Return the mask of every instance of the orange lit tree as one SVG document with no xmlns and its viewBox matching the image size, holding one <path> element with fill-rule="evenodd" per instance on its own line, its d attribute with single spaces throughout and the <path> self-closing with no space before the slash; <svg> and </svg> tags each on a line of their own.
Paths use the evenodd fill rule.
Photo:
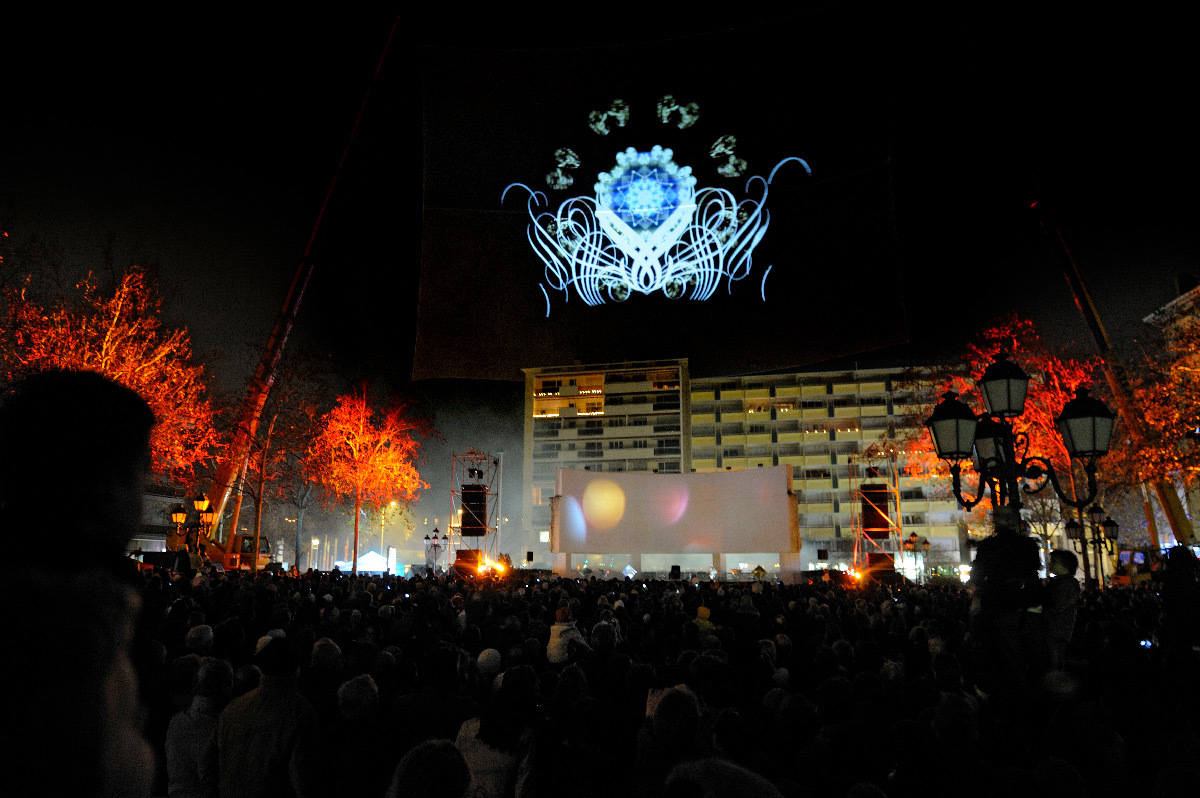
<svg viewBox="0 0 1200 798">
<path fill-rule="evenodd" d="M 1135 484 L 1146 478 L 1166 475 L 1191 490 L 1200 482 L 1200 319 L 1193 308 L 1190 312 L 1179 314 L 1164 330 L 1161 345 L 1132 365 L 1128 372 L 1136 406 L 1143 415 L 1147 439 L 1140 447 L 1124 439 L 1114 453 L 1112 467 L 1119 469 L 1129 483 Z"/>
<path fill-rule="evenodd" d="M 373 408 L 365 390 L 338 397 L 335 408 L 322 417 L 322 425 L 309 450 L 305 463 L 328 498 L 335 500 L 353 500 L 354 531 L 353 572 L 357 573 L 360 516 L 364 507 L 378 513 L 392 501 L 408 504 L 417 498 L 421 489 L 429 486 L 420 478 L 416 465 L 420 451 L 420 437 L 425 434 L 424 424 L 409 417 L 404 406 L 397 405 L 381 410 Z"/>
<path fill-rule="evenodd" d="M 3 381 L 11 383 L 39 370 L 54 369 L 96 371 L 134 390 L 149 403 L 158 420 L 151 439 L 154 472 L 181 483 L 189 483 L 217 440 L 213 425 L 214 412 L 206 391 L 204 367 L 194 361 L 188 331 L 166 327 L 161 320 L 162 300 L 154 281 L 143 269 L 135 266 L 116 276 L 114 284 L 107 286 L 91 272 L 64 296 L 48 292 L 39 300 L 33 299 L 41 288 L 30 275 L 14 278 L 10 271 L 0 291 L 0 367 Z"/>
</svg>

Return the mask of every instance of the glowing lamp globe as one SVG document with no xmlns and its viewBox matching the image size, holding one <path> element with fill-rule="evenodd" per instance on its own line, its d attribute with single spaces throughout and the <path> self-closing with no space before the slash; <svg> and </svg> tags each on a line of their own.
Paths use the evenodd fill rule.
<svg viewBox="0 0 1200 798">
<path fill-rule="evenodd" d="M 945 393 L 926 424 L 932 437 L 937 454 L 941 459 L 956 462 L 970 457 L 975 445 L 975 435 L 978 421 L 975 415 L 967 405 L 957 399 L 958 394 L 952 391 Z"/>
<path fill-rule="evenodd" d="M 977 383 L 989 415 L 1005 418 L 1020 416 L 1023 411 L 1027 393 L 1029 377 L 1018 365 L 1008 360 L 1007 354 L 1001 353 L 988 367 Z"/>
<path fill-rule="evenodd" d="M 1073 457 L 1085 458 L 1102 456 L 1108 451 L 1115 421 L 1115 414 L 1102 402 L 1089 396 L 1087 388 L 1077 388 L 1076 397 L 1065 405 L 1061 414 L 1055 422 L 1069 454 Z"/>
</svg>

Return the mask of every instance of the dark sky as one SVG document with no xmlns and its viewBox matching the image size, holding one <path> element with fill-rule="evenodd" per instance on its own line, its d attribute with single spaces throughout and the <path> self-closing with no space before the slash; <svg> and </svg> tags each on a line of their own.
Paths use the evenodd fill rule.
<svg viewBox="0 0 1200 798">
<path fill-rule="evenodd" d="M 463 18 L 456 11 L 403 21 L 315 249 L 318 267 L 301 316 L 301 327 L 351 376 L 407 384 L 417 340 L 423 372 L 517 378 L 519 367 L 582 357 L 689 356 L 711 370 L 802 365 L 838 351 L 862 351 L 909 338 L 914 357 L 958 347 L 971 330 L 1008 308 L 1027 313 L 1060 340 L 1086 335 L 1026 203 L 1034 197 L 1051 202 L 1114 332 L 1136 335 L 1140 318 L 1174 296 L 1174 275 L 1197 270 L 1195 126 L 1185 117 L 1193 68 L 1177 20 L 1076 17 L 1031 4 L 995 10 L 878 10 L 858 4 L 811 4 L 794 14 L 692 18 L 667 6 L 652 22 L 602 13 Z M 159 263 L 180 320 L 189 323 L 199 349 L 222 348 L 234 372 L 270 328 L 391 25 L 387 15 L 337 12 L 265 19 L 170 11 L 155 15 L 13 21 L 0 34 L 4 92 L 0 102 L 0 221 L 12 234 L 60 243 L 76 261 L 98 260 L 107 245 L 122 259 Z M 675 143 L 644 122 L 655 98 L 666 92 L 702 103 L 702 123 L 676 136 L 679 154 L 716 184 L 704 149 L 716 134 L 735 132 L 755 174 L 788 155 L 804 156 L 815 170 L 812 181 L 784 172 L 768 206 L 774 214 L 759 263 L 774 266 L 765 309 L 757 297 L 762 265 L 721 304 L 708 307 L 653 300 L 588 311 L 556 302 L 548 322 L 518 204 L 498 201 L 505 184 L 541 181 L 556 147 L 573 146 L 581 153 L 580 194 L 621 148 Z M 584 129 L 586 112 L 621 96 L 644 121 L 623 139 L 599 140 Z M 602 333 L 589 349 L 565 331 L 589 326 Z M 731 331 L 710 323 L 713 317 L 759 319 Z M 654 347 L 645 342 L 665 325 L 676 337 Z M 749 362 L 730 363 L 743 339 Z M 416 304 L 423 267 L 425 304 Z"/>
</svg>

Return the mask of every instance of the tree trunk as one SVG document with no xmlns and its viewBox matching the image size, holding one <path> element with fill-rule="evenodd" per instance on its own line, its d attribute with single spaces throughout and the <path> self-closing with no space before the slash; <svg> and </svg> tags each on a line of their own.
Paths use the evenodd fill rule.
<svg viewBox="0 0 1200 798">
<path fill-rule="evenodd" d="M 302 527 L 304 511 L 302 508 L 298 510 L 295 529 L 295 545 L 297 569 L 299 570 L 302 551 L 301 546 L 301 541 L 303 540 Z M 308 566 L 310 568 L 314 567 L 312 561 L 310 545 L 310 554 Z"/>
<path fill-rule="evenodd" d="M 257 571 L 257 560 L 260 548 L 262 515 L 265 498 L 265 485 L 270 443 L 274 425 L 278 416 L 274 415 L 269 422 L 260 455 L 259 477 L 257 488 L 254 543 L 254 551 L 251 566 L 251 576 L 255 575 Z"/>
<path fill-rule="evenodd" d="M 354 535 L 353 548 L 352 575 L 357 576 L 357 566 L 359 542 L 359 530 L 360 516 L 362 504 L 361 492 L 361 488 L 356 488 L 356 499 L 354 515 Z"/>
</svg>

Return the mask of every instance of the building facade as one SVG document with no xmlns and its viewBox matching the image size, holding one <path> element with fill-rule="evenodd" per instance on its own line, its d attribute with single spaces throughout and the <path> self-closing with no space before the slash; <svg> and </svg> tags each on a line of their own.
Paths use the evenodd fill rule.
<svg viewBox="0 0 1200 798">
<path fill-rule="evenodd" d="M 922 544 L 905 564 L 918 575 L 950 571 L 960 564 L 961 513 L 952 497 L 937 496 L 928 484 L 903 476 L 902 458 L 893 443 L 935 400 L 906 387 L 902 368 L 832 370 L 762 376 L 690 378 L 686 360 L 603 365 L 526 369 L 524 486 L 527 503 L 523 521 L 539 544 L 532 563 L 549 562 L 550 502 L 557 468 L 668 473 L 705 472 L 785 465 L 792 467 L 799 514 L 802 569 L 847 567 L 871 554 L 893 556 L 914 533 Z M 881 508 L 888 528 L 862 533 L 872 507 Z M 745 563 L 726 563 L 714 554 L 713 561 L 732 568 Z M 863 495 L 873 497 L 864 513 Z"/>
</svg>

